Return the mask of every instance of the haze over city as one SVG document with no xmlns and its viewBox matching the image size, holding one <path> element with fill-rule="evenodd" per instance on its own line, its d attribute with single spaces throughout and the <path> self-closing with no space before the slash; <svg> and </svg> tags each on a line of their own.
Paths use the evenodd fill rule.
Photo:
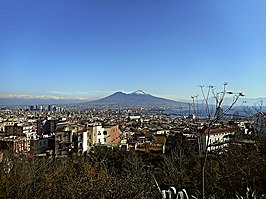
<svg viewBox="0 0 266 199">
<path fill-rule="evenodd" d="M 233 91 L 243 91 L 248 98 L 266 97 L 265 84 L 266 64 L 266 2 L 261 0 L 251 1 L 244 0 L 224 1 L 100 1 L 21 1 L 6 0 L 1 1 L 0 46 L 0 98 L 44 98 L 77 99 L 90 100 L 102 98 L 117 91 L 130 92 L 140 89 L 157 96 L 178 100 L 190 99 L 191 95 L 200 93 L 199 86 L 211 84 L 221 88 L 224 81 L 229 82 L 228 88 Z"/>
</svg>

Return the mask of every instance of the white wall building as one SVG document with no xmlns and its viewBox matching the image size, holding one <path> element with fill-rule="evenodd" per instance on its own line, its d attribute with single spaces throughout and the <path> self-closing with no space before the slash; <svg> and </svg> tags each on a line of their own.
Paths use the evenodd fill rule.
<svg viewBox="0 0 266 199">
<path fill-rule="evenodd" d="M 102 126 L 103 125 L 99 123 L 95 123 L 93 124 L 89 124 L 87 128 L 88 130 L 88 148 L 90 151 L 91 147 L 92 147 L 96 145 L 103 145 L 116 144 L 120 142 L 120 132 L 118 128 L 118 125 Z"/>
<path fill-rule="evenodd" d="M 80 130 L 78 133 L 78 150 L 79 154 L 82 154 L 88 151 L 88 131 L 86 130 Z"/>
<path fill-rule="evenodd" d="M 219 129 L 211 129 L 209 134 L 207 129 L 204 134 L 201 137 L 201 145 L 204 152 L 208 143 L 208 147 L 207 150 L 210 151 L 224 148 L 228 146 L 228 142 L 230 138 L 230 135 L 234 135 L 234 130 L 232 129 L 227 128 L 225 129 L 221 129 L 217 128 Z M 209 137 L 209 142 L 208 140 Z"/>
<path fill-rule="evenodd" d="M 88 142 L 88 148 L 89 150 L 94 146 L 98 144 L 100 144 L 104 142 L 103 129 L 101 124 L 99 123 L 95 123 L 91 124 L 88 124 L 87 128 L 88 130 L 88 138 L 87 136 Z"/>
</svg>

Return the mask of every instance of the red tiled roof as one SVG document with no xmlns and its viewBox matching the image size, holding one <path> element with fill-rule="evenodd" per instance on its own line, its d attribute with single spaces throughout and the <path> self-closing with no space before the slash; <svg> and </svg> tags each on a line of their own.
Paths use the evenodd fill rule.
<svg viewBox="0 0 266 199">
<path fill-rule="evenodd" d="M 229 133 L 234 132 L 234 130 L 230 128 L 225 128 L 221 129 L 217 128 L 219 129 L 212 129 L 210 130 L 210 134 L 217 134 L 226 133 L 231 132 Z M 208 134 L 208 130 L 209 129 L 205 130 L 204 134 L 207 135 Z"/>
<path fill-rule="evenodd" d="M 65 129 L 65 127 L 58 127 L 57 126 L 56 131 L 64 131 Z"/>
</svg>

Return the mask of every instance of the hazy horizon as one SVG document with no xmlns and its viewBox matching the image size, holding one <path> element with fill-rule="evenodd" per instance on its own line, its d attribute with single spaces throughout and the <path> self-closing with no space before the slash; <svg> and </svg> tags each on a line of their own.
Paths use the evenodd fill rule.
<svg viewBox="0 0 266 199">
<path fill-rule="evenodd" d="M 48 96 L 44 95 L 40 96 L 24 95 L 9 95 L 7 96 L 0 94 L 0 105 L 3 106 L 10 106 L 19 105 L 17 106 L 23 105 L 21 106 L 28 105 L 35 105 L 64 104 L 71 104 L 97 101 L 110 96 L 119 92 L 121 92 L 125 94 L 132 94 L 138 91 L 140 91 L 139 90 L 131 92 L 126 92 L 119 90 L 117 91 L 109 94 L 103 97 L 101 97 L 93 99 L 89 99 L 77 97 L 69 98 L 54 96 Z M 248 98 L 244 96 L 244 97 L 239 98 L 237 105 L 238 106 L 265 106 L 265 104 L 266 98 Z M 192 99 L 173 99 L 166 97 L 155 95 L 151 93 L 147 93 L 146 91 L 143 91 L 144 93 L 152 96 L 161 98 L 169 100 L 173 100 L 177 102 L 186 103 L 192 103 Z M 223 105 L 227 105 L 231 104 L 233 97 L 229 95 L 225 97 Z M 202 96 L 197 96 L 198 102 L 200 104 L 205 104 L 204 100 L 203 100 Z M 215 104 L 215 102 L 213 96 L 210 96 L 209 103 L 211 104 Z"/>
</svg>

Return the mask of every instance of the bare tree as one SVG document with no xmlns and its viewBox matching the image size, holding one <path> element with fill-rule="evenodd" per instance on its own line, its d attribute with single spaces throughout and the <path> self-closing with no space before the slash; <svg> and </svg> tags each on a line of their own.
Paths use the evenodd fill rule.
<svg viewBox="0 0 266 199">
<path fill-rule="evenodd" d="M 210 134 L 211 129 L 214 124 L 220 120 L 230 111 L 235 107 L 240 97 L 242 97 L 245 95 L 241 92 L 239 92 L 235 93 L 227 90 L 227 86 L 228 84 L 226 81 L 223 85 L 223 87 L 222 91 L 218 92 L 216 92 L 215 87 L 211 85 L 207 86 L 208 87 L 200 86 L 203 103 L 206 109 L 206 124 L 204 128 L 200 131 L 197 127 L 192 128 L 195 134 L 196 134 L 199 140 L 203 137 L 202 132 L 204 135 L 206 131 L 207 133 L 207 141 L 205 146 L 203 145 L 200 146 L 200 155 L 201 155 L 203 159 L 202 164 L 202 198 L 204 199 L 205 197 L 205 173 L 206 173 L 205 169 L 207 160 Z M 224 106 L 223 105 L 224 101 L 227 96 L 230 96 L 232 99 L 231 103 L 229 104 L 225 110 L 223 110 Z M 198 114 L 198 109 L 196 112 L 196 107 L 198 107 L 198 102 L 197 96 L 193 97 L 192 96 L 194 112 Z M 214 99 L 214 111 L 213 109 L 213 105 L 211 99 Z M 197 104 L 195 104 L 195 102 L 194 98 L 197 98 L 196 102 Z M 197 115 L 196 115 L 197 118 L 199 116 Z M 201 143 L 200 141 L 199 144 Z"/>
</svg>

